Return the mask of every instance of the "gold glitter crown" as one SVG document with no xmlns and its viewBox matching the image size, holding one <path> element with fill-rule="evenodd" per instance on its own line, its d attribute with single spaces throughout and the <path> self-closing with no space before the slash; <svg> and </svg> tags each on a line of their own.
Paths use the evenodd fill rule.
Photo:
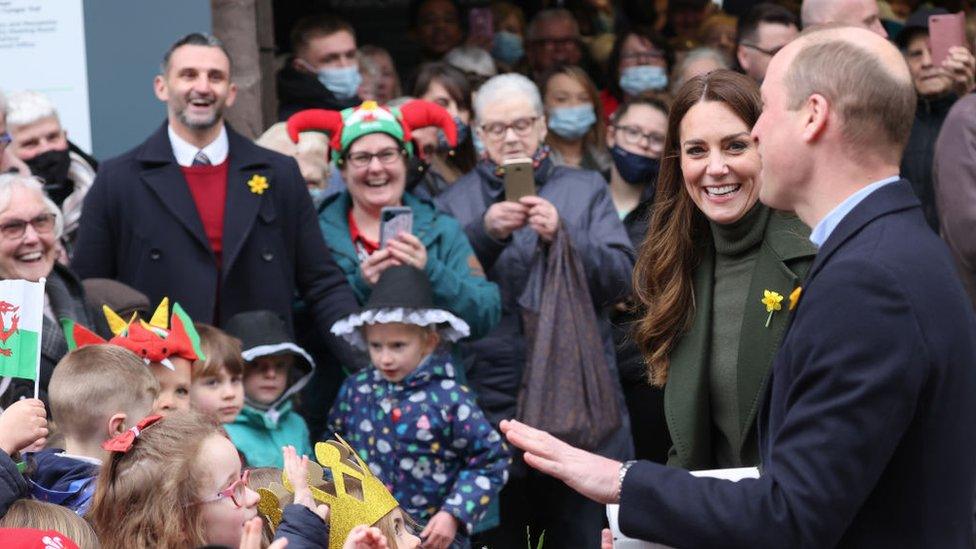
<svg viewBox="0 0 976 549">
<path fill-rule="evenodd" d="M 330 537 L 329 549 L 340 549 L 350 531 L 357 525 L 372 525 L 400 505 L 381 481 L 371 473 L 368 467 L 348 444 L 337 435 L 335 440 L 315 444 L 315 455 L 318 462 L 309 461 L 308 480 L 309 488 L 315 501 L 329 506 Z M 294 493 L 293 486 L 283 471 L 282 478 L 284 486 L 272 484 L 269 489 L 259 488 L 260 500 L 258 506 L 259 511 L 276 530 L 282 519 L 281 500 L 286 492 Z M 324 481 L 324 468 L 330 469 L 332 481 Z"/>
</svg>

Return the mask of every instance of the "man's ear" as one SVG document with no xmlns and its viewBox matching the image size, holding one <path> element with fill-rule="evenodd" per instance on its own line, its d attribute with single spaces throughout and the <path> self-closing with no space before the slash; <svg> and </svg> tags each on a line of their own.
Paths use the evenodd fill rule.
<svg viewBox="0 0 976 549">
<path fill-rule="evenodd" d="M 154 92 L 156 96 L 160 101 L 167 102 L 168 100 L 168 89 L 163 75 L 157 75 L 154 79 L 153 84 Z"/>
<path fill-rule="evenodd" d="M 232 82 L 229 85 L 227 99 L 226 97 L 225 105 L 230 108 L 234 103 L 236 99 L 236 95 L 238 90 L 236 83 Z"/>
<path fill-rule="evenodd" d="M 801 135 L 805 141 L 810 142 L 818 140 L 823 134 L 827 130 L 832 109 L 826 98 L 820 94 L 815 93 L 808 97 L 802 109 L 801 115 L 802 131 Z"/>
<path fill-rule="evenodd" d="M 108 438 L 112 438 L 128 429 L 127 421 L 128 417 L 126 413 L 120 413 L 115 414 L 110 417 L 106 425 Z"/>
<path fill-rule="evenodd" d="M 736 58 L 740 67 L 745 71 L 748 72 L 749 65 L 748 56 L 745 52 L 746 47 L 740 44 L 736 48 Z"/>
</svg>

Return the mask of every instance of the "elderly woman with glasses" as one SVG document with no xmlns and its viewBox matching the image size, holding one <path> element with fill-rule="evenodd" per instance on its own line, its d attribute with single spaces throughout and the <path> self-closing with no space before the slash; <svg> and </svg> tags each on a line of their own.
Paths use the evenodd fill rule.
<svg viewBox="0 0 976 549">
<path fill-rule="evenodd" d="M 21 279 L 35 281 L 46 278 L 41 345 L 39 391 L 41 398 L 46 401 L 46 389 L 55 365 L 67 352 L 67 344 L 59 323 L 60 318 L 68 318 L 89 326 L 92 318 L 85 304 L 84 292 L 81 283 L 69 269 L 57 261 L 61 251 L 59 239 L 63 229 L 63 221 L 60 209 L 44 194 L 42 183 L 34 177 L 3 173 L 0 177 L 0 280 Z M 33 396 L 33 381 L 4 378 L 0 382 L 0 405 L 10 404 L 22 397 Z M 16 313 L 0 310 L 0 332 L 11 329 Z"/>
<path fill-rule="evenodd" d="M 540 91 L 529 79 L 517 74 L 503 74 L 486 81 L 475 97 L 475 131 L 485 147 L 485 157 L 476 168 L 434 199 L 438 206 L 459 220 L 490 280 L 500 285 L 503 311 L 501 323 L 486 337 L 465 346 L 472 361 L 467 373 L 479 397 L 479 403 L 493 423 L 514 416 L 526 359 L 526 338 L 520 316 L 519 299 L 525 289 L 536 253 L 543 253 L 556 234 L 564 230 L 585 270 L 586 282 L 601 331 L 607 363 L 616 379 L 613 345 L 605 309 L 627 294 L 634 260 L 633 249 L 611 200 L 606 181 L 595 172 L 554 165 L 544 144 L 547 128 Z M 518 465 L 512 470 L 513 480 L 503 489 L 501 497 L 501 527 L 482 542 L 493 547 L 516 547 L 524 544 L 527 523 L 535 535 L 544 530 L 547 547 L 587 547 L 585 540 L 598 540 L 603 519 L 603 509 L 560 485 Z M 515 158 L 528 158 L 532 161 L 536 194 L 513 201 L 505 200 L 503 163 Z M 625 418 L 619 429 L 595 450 L 607 456 L 632 456 L 629 426 Z M 616 387 L 618 402 L 623 402 L 620 386 Z"/>
<path fill-rule="evenodd" d="M 436 305 L 452 311 L 468 323 L 475 338 L 485 334 L 498 322 L 500 307 L 498 288 L 486 279 L 482 268 L 456 220 L 438 211 L 428 202 L 405 192 L 409 156 L 415 153 L 410 130 L 421 127 L 438 126 L 453 137 L 456 132 L 450 114 L 441 106 L 422 100 L 414 100 L 395 108 L 381 106 L 371 101 L 343 112 L 312 110 L 299 112 L 288 121 L 289 132 L 295 141 L 300 131 L 324 131 L 332 135 L 333 156 L 347 189 L 326 198 L 319 207 L 319 223 L 325 239 L 338 265 L 345 273 L 360 304 L 367 302 L 373 286 L 387 268 L 397 265 L 409 265 L 425 271 L 430 279 Z M 412 227 L 381 243 L 381 211 L 387 207 L 406 207 L 412 211 Z"/>
</svg>

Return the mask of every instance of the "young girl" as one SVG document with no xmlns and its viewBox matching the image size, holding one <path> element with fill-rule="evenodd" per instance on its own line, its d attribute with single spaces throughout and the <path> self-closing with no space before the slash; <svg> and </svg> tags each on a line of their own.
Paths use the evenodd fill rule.
<svg viewBox="0 0 976 549">
<path fill-rule="evenodd" d="M 101 471 L 90 511 L 89 518 L 105 549 L 138 547 L 181 548 L 212 544 L 236 547 L 240 544 L 243 524 L 256 515 L 257 494 L 247 487 L 247 473 L 242 474 L 241 462 L 235 447 L 212 420 L 197 412 L 174 412 L 165 418 L 152 416 L 141 421 L 138 426 L 105 443 L 111 454 Z"/>
<path fill-rule="evenodd" d="M 244 361 L 241 355 L 241 344 L 239 340 L 212 326 L 200 323 L 195 323 L 201 346 L 206 358 L 195 365 L 192 371 L 192 383 L 190 391 L 191 407 L 195 410 L 214 416 L 223 424 L 233 422 L 243 407 L 244 401 L 244 388 L 243 383 Z"/>
<path fill-rule="evenodd" d="M 346 379 L 330 414 L 330 428 L 358 449 L 373 473 L 383 481 L 408 513 L 427 524 L 422 533 L 425 548 L 468 547 L 467 538 L 504 485 L 511 460 L 507 447 L 482 413 L 469 389 L 457 383 L 448 353 L 436 352 L 441 336 L 454 341 L 468 334 L 468 325 L 447 311 L 434 308 L 430 284 L 424 272 L 412 267 L 400 266 L 388 268 L 381 276 L 363 311 L 336 323 L 331 331 L 346 338 L 351 344 L 368 348 L 373 367 Z"/>
</svg>

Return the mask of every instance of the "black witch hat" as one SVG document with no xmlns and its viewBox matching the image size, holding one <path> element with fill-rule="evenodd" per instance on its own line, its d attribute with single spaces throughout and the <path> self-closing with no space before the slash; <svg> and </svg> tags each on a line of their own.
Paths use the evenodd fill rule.
<svg viewBox="0 0 976 549">
<path fill-rule="evenodd" d="M 435 325 L 443 338 L 453 342 L 468 336 L 470 332 L 469 325 L 449 311 L 435 305 L 431 285 L 425 272 L 410 266 L 396 266 L 389 268 L 382 273 L 367 302 L 360 311 L 336 322 L 331 329 L 332 333 L 342 337 L 355 346 L 365 349 L 365 343 L 361 334 L 360 328 L 366 325 L 392 323 L 406 323 L 425 327 Z"/>
</svg>

